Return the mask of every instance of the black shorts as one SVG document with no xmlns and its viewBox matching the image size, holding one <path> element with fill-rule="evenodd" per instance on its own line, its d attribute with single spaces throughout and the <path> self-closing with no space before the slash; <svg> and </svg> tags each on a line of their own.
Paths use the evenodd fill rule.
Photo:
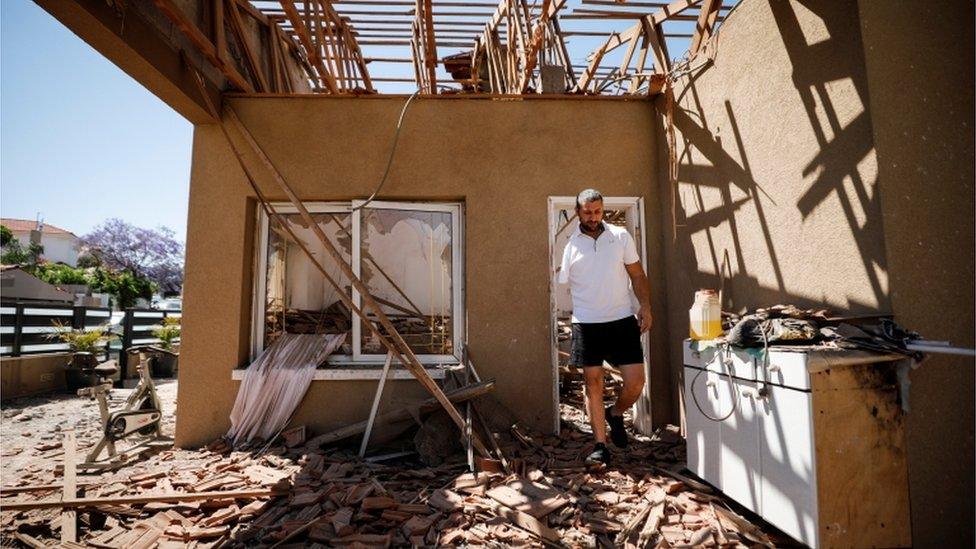
<svg viewBox="0 0 976 549">
<path fill-rule="evenodd" d="M 643 363 L 644 359 L 639 325 L 635 316 L 628 316 L 619 320 L 602 323 L 572 323 L 572 343 L 571 364 L 582 367 L 591 366 L 601 366 L 604 361 L 614 366 Z"/>
</svg>

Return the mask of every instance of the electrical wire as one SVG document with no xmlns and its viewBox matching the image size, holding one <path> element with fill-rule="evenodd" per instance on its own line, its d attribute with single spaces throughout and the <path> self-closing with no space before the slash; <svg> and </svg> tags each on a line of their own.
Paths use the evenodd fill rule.
<svg viewBox="0 0 976 549">
<path fill-rule="evenodd" d="M 699 370 L 692 380 L 690 390 L 693 401 L 699 412 L 707 419 L 714 422 L 723 422 L 733 415 L 738 406 L 739 396 L 739 390 L 733 378 L 732 372 L 725 360 L 720 360 L 726 367 L 729 380 L 732 390 L 732 406 L 728 414 L 720 418 L 711 416 L 703 409 L 698 400 L 695 391 L 695 387 L 699 378 L 707 370 L 703 369 Z M 719 351 L 724 350 L 728 356 L 731 352 L 727 345 Z"/>
<path fill-rule="evenodd" d="M 385 170 L 379 183 L 368 199 L 358 206 L 353 207 L 351 211 L 355 211 L 365 207 L 376 198 L 386 181 L 390 172 L 399 140 L 404 118 L 407 111 L 412 101 L 421 91 L 417 90 L 407 99 L 401 110 L 395 129 L 391 148 Z"/>
</svg>

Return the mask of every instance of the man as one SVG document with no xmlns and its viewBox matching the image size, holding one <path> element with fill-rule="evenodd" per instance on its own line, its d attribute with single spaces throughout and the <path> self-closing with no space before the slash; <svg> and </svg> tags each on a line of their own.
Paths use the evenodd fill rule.
<svg viewBox="0 0 976 549">
<path fill-rule="evenodd" d="M 597 190 L 587 189 L 578 194 L 576 205 L 579 224 L 565 247 L 559 274 L 559 283 L 569 283 L 573 302 L 571 363 L 584 368 L 587 408 L 596 444 L 595 450 L 585 459 L 588 464 L 605 464 L 609 462 L 609 454 L 606 444 L 606 422 L 610 425 L 612 443 L 621 448 L 626 447 L 628 440 L 622 414 L 636 402 L 644 386 L 643 352 L 640 338 L 652 325 L 649 282 L 641 266 L 633 238 L 626 230 L 603 222 L 603 197 Z M 623 388 L 616 402 L 611 407 L 603 408 L 604 375 L 602 365 L 604 361 L 619 369 L 623 377 Z M 640 303 L 636 318 L 634 314 L 634 294 Z"/>
</svg>

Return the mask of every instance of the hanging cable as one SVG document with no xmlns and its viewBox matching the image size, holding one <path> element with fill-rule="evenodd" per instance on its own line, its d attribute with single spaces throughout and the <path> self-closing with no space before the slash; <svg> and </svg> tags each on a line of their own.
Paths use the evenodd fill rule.
<svg viewBox="0 0 976 549">
<path fill-rule="evenodd" d="M 396 125 L 391 148 L 385 170 L 379 183 L 373 192 L 366 201 L 359 205 L 352 208 L 352 211 L 362 209 L 375 199 L 385 183 L 391 169 L 398 143 L 405 115 L 412 101 L 421 91 L 417 90 L 408 98 L 402 108 Z"/>
<path fill-rule="evenodd" d="M 714 422 L 723 422 L 733 415 L 737 408 L 739 399 L 738 388 L 729 365 L 731 362 L 731 351 L 727 343 L 723 347 L 719 349 L 719 355 L 720 361 L 726 368 L 732 395 L 732 406 L 729 412 L 725 416 L 719 417 L 714 417 L 705 412 L 698 400 L 695 391 L 695 387 L 700 376 L 708 370 L 703 369 L 699 370 L 692 380 L 690 390 L 693 401 L 699 412 L 707 419 Z M 721 351 L 725 351 L 727 361 L 721 358 Z M 721 372 L 717 374 L 721 377 Z"/>
</svg>

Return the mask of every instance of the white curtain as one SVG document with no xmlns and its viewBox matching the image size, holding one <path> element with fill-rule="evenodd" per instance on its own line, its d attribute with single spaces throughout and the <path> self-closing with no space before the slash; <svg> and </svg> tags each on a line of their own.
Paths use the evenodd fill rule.
<svg viewBox="0 0 976 549">
<path fill-rule="evenodd" d="M 230 415 L 231 427 L 227 435 L 235 445 L 240 441 L 248 441 L 256 437 L 267 440 L 283 428 L 304 397 L 318 367 L 343 343 L 347 336 L 343 334 L 283 334 L 261 353 L 245 372 L 234 406 Z"/>
</svg>

